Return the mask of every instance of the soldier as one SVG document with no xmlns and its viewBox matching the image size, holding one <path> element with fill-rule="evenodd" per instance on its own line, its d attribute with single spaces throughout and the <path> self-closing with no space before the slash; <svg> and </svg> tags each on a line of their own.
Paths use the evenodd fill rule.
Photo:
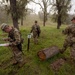
<svg viewBox="0 0 75 75">
<path fill-rule="evenodd" d="M 40 35 L 40 31 L 41 33 L 40 27 L 37 22 L 36 20 L 35 23 L 32 27 L 31 32 L 32 34 L 33 32 L 34 43 L 37 44 L 38 42 L 38 38 Z"/>
<path fill-rule="evenodd" d="M 5 41 L 9 41 L 9 45 L 6 45 L 10 47 L 11 47 L 12 51 L 13 52 L 15 61 L 14 61 L 13 65 L 18 64 L 19 64 L 19 67 L 23 66 L 24 62 L 24 60 L 22 52 L 22 41 L 21 36 L 19 30 L 4 23 L 3 23 L 1 27 L 2 31 L 3 31 L 7 33 L 8 33 L 8 38 L 4 39 Z"/>
<path fill-rule="evenodd" d="M 67 35 L 65 41 L 63 45 L 63 48 L 60 50 L 62 54 L 68 47 L 72 48 L 70 49 L 71 53 L 71 59 L 75 60 L 75 17 L 72 17 L 74 18 L 70 21 L 72 21 L 72 25 L 68 26 L 63 32 L 63 34 Z"/>
</svg>

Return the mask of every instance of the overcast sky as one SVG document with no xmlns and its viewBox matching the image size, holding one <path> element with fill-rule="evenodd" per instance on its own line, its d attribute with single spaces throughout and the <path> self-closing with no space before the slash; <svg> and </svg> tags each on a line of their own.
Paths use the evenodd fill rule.
<svg viewBox="0 0 75 75">
<path fill-rule="evenodd" d="M 33 3 L 29 3 L 28 6 L 29 8 L 33 9 L 35 13 L 38 13 L 40 10 L 40 6 L 38 5 Z M 72 14 L 74 14 L 75 12 L 74 13 L 75 7 L 75 0 L 73 0 L 71 1 L 72 7 L 69 13 Z M 34 0 L 37 1 L 39 0 Z"/>
<path fill-rule="evenodd" d="M 39 5 L 36 4 L 31 2 L 31 3 L 28 4 L 28 8 L 33 9 L 35 13 L 37 13 L 41 10 Z M 75 0 L 72 0 L 71 3 L 72 7 L 69 13 L 72 14 L 74 14 L 75 12 L 74 13 L 75 9 Z M 37 2 L 38 2 L 38 0 L 34 0 Z M 2 0 L 0 0 L 0 1 L 1 1 Z M 49 9 L 49 8 L 48 7 L 48 9 Z"/>
<path fill-rule="evenodd" d="M 72 0 L 71 5 L 72 3 L 72 7 L 70 11 L 71 14 L 75 13 L 74 10 L 75 12 L 75 0 Z"/>
</svg>

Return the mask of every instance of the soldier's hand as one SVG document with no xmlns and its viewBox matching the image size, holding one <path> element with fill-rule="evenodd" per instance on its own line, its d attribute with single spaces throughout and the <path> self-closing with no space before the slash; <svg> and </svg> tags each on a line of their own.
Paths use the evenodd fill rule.
<svg viewBox="0 0 75 75">
<path fill-rule="evenodd" d="M 8 39 L 6 38 L 1 39 L 4 41 L 8 41 Z"/>
</svg>

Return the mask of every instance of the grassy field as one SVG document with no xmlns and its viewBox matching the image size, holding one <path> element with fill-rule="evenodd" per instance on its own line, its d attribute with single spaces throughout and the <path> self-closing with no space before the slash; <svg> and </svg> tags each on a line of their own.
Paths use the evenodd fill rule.
<svg viewBox="0 0 75 75">
<path fill-rule="evenodd" d="M 36 45 L 33 43 L 33 39 L 31 37 L 30 49 L 31 50 L 27 51 L 27 35 L 28 35 L 30 31 L 30 27 L 25 27 L 27 28 L 21 27 L 21 32 L 23 36 L 24 40 L 25 38 L 23 45 L 23 52 L 25 56 L 26 60 L 26 64 L 21 68 L 18 69 L 17 66 L 12 66 L 9 61 L 10 61 L 12 56 L 12 52 L 10 48 L 4 47 L 0 47 L 0 75 L 75 75 L 75 69 L 74 64 L 71 64 L 67 62 L 64 62 L 66 63 L 62 66 L 61 67 L 59 70 L 60 71 L 54 72 L 50 66 L 51 63 L 58 59 L 62 57 L 68 57 L 69 59 L 70 55 L 70 51 L 71 50 L 67 49 L 64 54 L 59 54 L 55 56 L 50 59 L 48 59 L 44 61 L 42 61 L 38 58 L 37 53 L 38 51 L 43 49 L 46 48 L 47 48 L 54 45 L 58 46 L 59 48 L 63 48 L 62 47 L 65 37 L 62 33 L 62 31 L 65 27 L 66 26 L 62 26 L 61 29 L 57 30 L 55 25 L 51 26 L 49 26 L 43 27 L 41 25 L 41 34 L 39 39 L 39 43 Z M 0 30 L 0 36 L 1 34 L 0 39 L 0 43 L 4 43 L 1 39 L 5 37 L 6 37 L 6 35 L 2 36 L 2 32 Z M 3 67 L 7 66 L 7 65 L 9 62 L 9 66 L 5 68 Z"/>
</svg>

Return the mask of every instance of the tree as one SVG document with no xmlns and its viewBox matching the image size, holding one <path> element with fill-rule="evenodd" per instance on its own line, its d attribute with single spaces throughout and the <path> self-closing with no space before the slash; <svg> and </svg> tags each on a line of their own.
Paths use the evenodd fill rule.
<svg viewBox="0 0 75 75">
<path fill-rule="evenodd" d="M 21 19 L 23 20 L 22 16 L 23 18 L 24 14 L 25 7 L 28 1 L 26 0 L 5 0 L 10 3 L 10 7 L 7 11 L 7 12 L 11 13 L 13 23 L 14 27 L 17 27 L 15 28 L 19 29 L 18 22 L 19 19 Z M 6 2 L 4 0 L 2 1 Z M 22 20 L 22 22 L 23 22 L 23 21 Z"/>
<path fill-rule="evenodd" d="M 27 0 L 19 0 L 21 1 L 17 1 L 17 6 L 18 14 L 18 18 L 21 19 L 21 25 L 23 25 L 23 17 L 26 16 L 26 13 L 28 9 L 27 10 L 26 6 L 29 1 Z"/>
<path fill-rule="evenodd" d="M 38 0 L 38 2 L 34 2 L 36 1 L 34 0 L 31 1 L 39 5 L 40 5 L 41 8 L 43 12 L 43 25 L 44 27 L 47 20 L 47 17 L 48 13 L 47 9 L 50 5 L 50 0 Z"/>
<path fill-rule="evenodd" d="M 7 16 L 5 9 L 5 4 L 4 6 L 2 2 L 0 2 L 0 24 L 4 22 L 7 22 L 8 21 Z M 8 17 L 9 17 L 9 16 L 8 15 Z"/>
<path fill-rule="evenodd" d="M 41 21 L 43 21 L 43 12 L 41 11 L 39 11 L 38 14 Z"/>
<path fill-rule="evenodd" d="M 12 17 L 14 28 L 15 26 L 18 30 L 19 29 L 18 22 L 18 18 L 17 5 L 17 1 L 15 0 L 10 0 L 10 8 Z"/>
<path fill-rule="evenodd" d="M 52 3 L 52 4 L 54 8 L 54 15 L 56 11 L 57 24 L 57 29 L 59 29 L 62 23 L 63 18 L 65 20 L 66 19 L 68 15 L 68 11 L 69 11 L 71 7 L 70 2 L 71 4 L 71 0 L 53 0 Z"/>
</svg>

